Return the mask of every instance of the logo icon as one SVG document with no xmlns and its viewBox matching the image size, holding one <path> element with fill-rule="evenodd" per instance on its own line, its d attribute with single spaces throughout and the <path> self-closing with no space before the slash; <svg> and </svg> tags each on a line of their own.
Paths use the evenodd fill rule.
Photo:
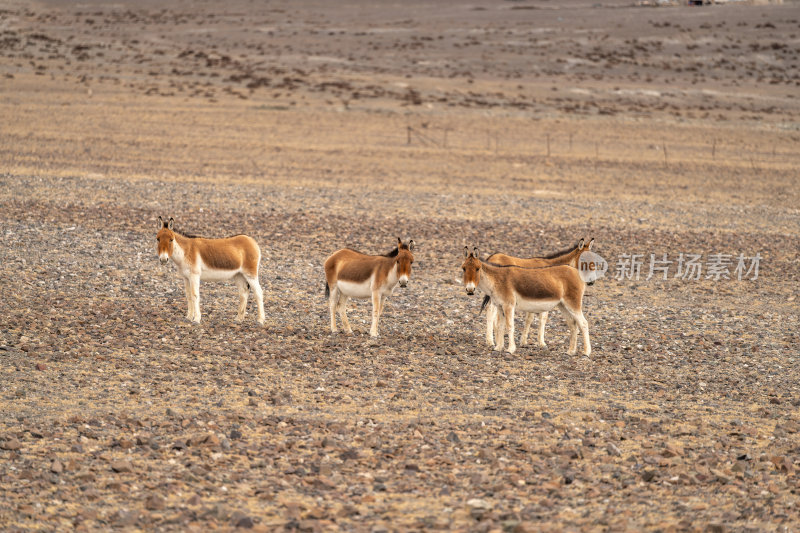
<svg viewBox="0 0 800 533">
<path fill-rule="evenodd" d="M 590 251 L 581 253 L 578 264 L 578 270 L 583 280 L 588 284 L 590 284 L 604 276 L 608 269 L 608 265 L 607 261 L 597 254 Z"/>
</svg>

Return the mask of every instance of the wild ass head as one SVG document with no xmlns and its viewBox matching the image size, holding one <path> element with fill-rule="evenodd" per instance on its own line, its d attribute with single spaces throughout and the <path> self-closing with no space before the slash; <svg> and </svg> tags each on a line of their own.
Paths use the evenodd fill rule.
<svg viewBox="0 0 800 533">
<path fill-rule="evenodd" d="M 477 287 L 480 281 L 480 272 L 482 264 L 478 257 L 478 250 L 476 246 L 471 253 L 466 245 L 464 251 L 465 260 L 462 265 L 463 275 L 463 281 L 467 294 L 473 295 L 476 287 Z"/>
<path fill-rule="evenodd" d="M 397 253 L 395 257 L 395 261 L 397 266 L 397 276 L 400 287 L 406 287 L 410 277 L 414 260 L 412 252 L 413 252 L 415 244 L 412 238 L 407 244 L 404 244 L 400 238 L 398 238 Z"/>
<path fill-rule="evenodd" d="M 156 238 L 158 242 L 157 251 L 161 264 L 166 264 L 173 252 L 175 234 L 173 230 L 174 220 L 171 216 L 167 223 L 164 222 L 160 215 L 158 218 L 158 232 Z"/>
<path fill-rule="evenodd" d="M 580 260 L 581 254 L 585 252 L 590 251 L 594 242 L 594 238 L 592 238 L 586 243 L 585 239 L 581 238 L 576 247 L 572 252 L 574 255 L 572 259 L 569 264 L 574 267 L 579 269 Z"/>
</svg>

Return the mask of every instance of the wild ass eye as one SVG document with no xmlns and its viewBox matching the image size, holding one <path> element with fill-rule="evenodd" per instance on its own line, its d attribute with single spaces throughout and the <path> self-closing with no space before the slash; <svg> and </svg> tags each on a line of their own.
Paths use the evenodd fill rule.
<svg viewBox="0 0 800 533">
<path fill-rule="evenodd" d="M 174 238 L 170 238 L 170 242 L 173 242 L 174 240 Z"/>
</svg>

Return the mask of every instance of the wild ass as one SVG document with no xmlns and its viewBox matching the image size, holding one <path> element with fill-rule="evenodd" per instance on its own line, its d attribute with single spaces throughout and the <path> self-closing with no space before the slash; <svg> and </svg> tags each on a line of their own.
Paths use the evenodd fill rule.
<svg viewBox="0 0 800 533">
<path fill-rule="evenodd" d="M 487 262 L 503 266 L 511 265 L 528 268 L 537 268 L 561 265 L 569 265 L 579 269 L 579 260 L 582 253 L 591 250 L 594 241 L 594 237 L 584 246 L 585 242 L 583 238 L 573 247 L 542 257 L 520 258 L 501 253 L 494 253 L 486 259 Z M 495 345 L 494 328 L 497 323 L 498 315 L 497 308 L 490 302 L 487 311 L 487 321 L 486 340 L 489 345 Z M 538 344 L 541 348 L 547 345 L 544 340 L 544 334 L 548 313 L 542 311 L 539 315 Z M 531 326 L 535 315 L 534 313 L 526 313 L 525 323 L 520 342 L 522 346 L 526 345 Z"/>
<path fill-rule="evenodd" d="M 199 324 L 201 317 L 199 298 L 199 289 L 200 281 L 223 281 L 233 278 L 239 290 L 239 307 L 236 319 L 240 321 L 244 319 L 250 287 L 254 291 L 258 307 L 258 323 L 263 324 L 265 320 L 262 290 L 258 280 L 261 254 L 259 247 L 254 239 L 245 235 L 237 235 L 232 237 L 217 239 L 209 239 L 185 235 L 174 230 L 174 220 L 171 216 L 166 224 L 159 215 L 157 236 L 158 246 L 158 255 L 162 264 L 166 264 L 171 258 L 175 264 L 180 275 L 184 278 L 187 301 L 187 319 Z"/>
<path fill-rule="evenodd" d="M 338 309 L 344 331 L 349 334 L 353 334 L 346 313 L 346 303 L 349 298 L 372 299 L 373 308 L 370 335 L 374 337 L 378 336 L 378 321 L 381 314 L 387 297 L 392 294 L 394 287 L 399 283 L 401 287 L 406 287 L 411 273 L 413 258 L 414 240 L 405 245 L 399 237 L 397 247 L 385 255 L 368 255 L 349 249 L 341 249 L 332 254 L 324 263 L 326 282 L 325 294 L 329 299 L 331 326 L 332 333 L 337 333 L 335 314 Z"/>
<path fill-rule="evenodd" d="M 465 260 L 462 266 L 463 272 L 463 281 L 467 293 L 473 295 L 476 288 L 480 288 L 499 310 L 504 318 L 498 326 L 498 340 L 494 349 L 498 351 L 503 349 L 505 329 L 508 329 L 508 352 L 513 353 L 516 349 L 514 338 L 514 313 L 517 308 L 521 311 L 536 313 L 546 312 L 558 307 L 564 314 L 570 330 L 570 341 L 568 354 L 573 355 L 577 352 L 577 335 L 579 327 L 583 335 L 584 354 L 589 356 L 591 352 L 588 330 L 588 324 L 582 312 L 582 300 L 585 288 L 585 284 L 578 270 L 567 265 L 538 268 L 525 268 L 514 266 L 500 266 L 481 261 L 476 247 L 471 253 L 465 246 Z"/>
</svg>

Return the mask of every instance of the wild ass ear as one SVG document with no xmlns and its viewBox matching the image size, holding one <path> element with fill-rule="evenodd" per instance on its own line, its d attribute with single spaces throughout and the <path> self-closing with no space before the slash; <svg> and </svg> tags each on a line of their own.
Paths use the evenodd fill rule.
<svg viewBox="0 0 800 533">
<path fill-rule="evenodd" d="M 173 230 L 174 222 L 174 221 L 173 217 L 170 217 L 168 223 L 168 228 L 171 232 Z"/>
<path fill-rule="evenodd" d="M 584 246 L 584 238 L 581 238 L 577 246 L 577 247 L 579 250 L 583 250 Z"/>
<path fill-rule="evenodd" d="M 160 216 L 158 216 L 158 230 L 161 230 L 164 226 L 164 222 L 162 217 Z"/>
<path fill-rule="evenodd" d="M 398 237 L 397 240 L 398 241 L 397 244 L 398 248 L 402 248 L 403 247 L 403 243 L 401 238 Z"/>
<path fill-rule="evenodd" d="M 594 240 L 594 238 L 591 238 L 587 246 L 587 250 L 591 250 Z"/>
<path fill-rule="evenodd" d="M 467 258 L 468 258 L 470 254 L 468 246 L 465 246 L 464 249 L 464 257 Z"/>
<path fill-rule="evenodd" d="M 479 248 L 475 247 L 473 249 L 473 255 L 477 260 L 478 256 L 478 249 Z"/>
<path fill-rule="evenodd" d="M 408 248 L 412 253 L 415 247 L 415 243 L 413 239 L 411 239 L 408 244 Z"/>
</svg>

